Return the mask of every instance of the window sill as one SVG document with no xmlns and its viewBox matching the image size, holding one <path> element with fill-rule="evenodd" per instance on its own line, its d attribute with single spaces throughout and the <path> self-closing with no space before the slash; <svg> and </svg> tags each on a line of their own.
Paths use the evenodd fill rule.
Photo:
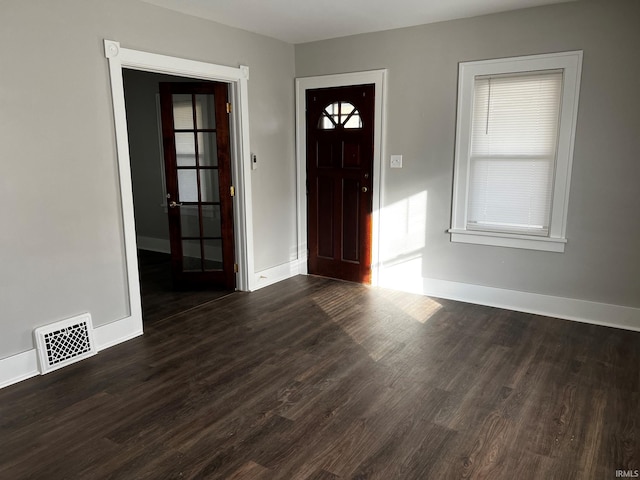
<svg viewBox="0 0 640 480">
<path fill-rule="evenodd" d="M 490 232 L 473 231 L 461 229 L 452 229 L 447 230 L 451 235 L 452 242 L 506 247 L 524 249 L 545 251 L 563 253 L 567 242 L 566 238 L 552 237 L 543 237 L 524 235 Z"/>
</svg>

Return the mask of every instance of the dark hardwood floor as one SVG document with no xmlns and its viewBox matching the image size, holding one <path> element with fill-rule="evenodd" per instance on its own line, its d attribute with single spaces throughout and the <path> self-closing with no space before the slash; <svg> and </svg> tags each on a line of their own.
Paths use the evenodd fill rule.
<svg viewBox="0 0 640 480">
<path fill-rule="evenodd" d="M 253 293 L 235 293 L 184 313 L 150 323 L 144 336 L 104 351 L 92 358 L 41 377 L 33 378 L 0 391 L 0 479 L 163 479 L 167 478 L 284 479 L 615 479 L 617 470 L 640 470 L 640 333 L 614 329 L 371 288 L 320 278 L 299 276 Z"/>
<path fill-rule="evenodd" d="M 138 261 L 140 276 L 143 319 L 146 324 L 177 314 L 232 293 L 232 290 L 222 289 L 218 290 L 180 291 L 173 288 L 171 276 L 171 259 L 169 254 L 155 252 L 144 250 L 138 250 Z"/>
</svg>

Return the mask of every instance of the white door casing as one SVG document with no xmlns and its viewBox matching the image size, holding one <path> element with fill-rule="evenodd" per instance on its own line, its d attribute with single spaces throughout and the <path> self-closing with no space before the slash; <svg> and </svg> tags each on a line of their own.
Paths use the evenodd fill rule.
<svg viewBox="0 0 640 480">
<path fill-rule="evenodd" d="M 232 154 L 232 180 L 236 188 L 234 207 L 234 225 L 236 260 L 239 266 L 236 284 L 238 290 L 252 290 L 252 274 L 254 270 L 251 190 L 248 106 L 248 84 L 249 70 L 247 66 L 230 67 L 123 48 L 118 42 L 104 39 L 105 55 L 109 62 L 119 176 L 123 221 L 124 241 L 131 321 L 142 331 L 142 316 L 134 214 L 129 148 L 122 69 L 127 68 L 144 71 L 227 83 L 230 87 L 229 96 L 234 107 L 230 115 L 230 127 Z"/>
<path fill-rule="evenodd" d="M 300 265 L 301 273 L 307 274 L 308 245 L 307 240 L 306 156 L 306 108 L 305 104 L 306 90 L 312 89 L 369 84 L 375 84 L 375 92 L 373 168 L 373 184 L 372 243 L 372 285 L 378 285 L 380 265 L 379 243 L 380 235 L 380 213 L 383 197 L 382 191 L 384 170 L 381 165 L 384 157 L 384 145 L 383 132 L 386 92 L 386 69 L 360 72 L 310 77 L 304 77 L 296 79 L 296 138 L 297 202 L 298 257 L 301 261 Z"/>
</svg>

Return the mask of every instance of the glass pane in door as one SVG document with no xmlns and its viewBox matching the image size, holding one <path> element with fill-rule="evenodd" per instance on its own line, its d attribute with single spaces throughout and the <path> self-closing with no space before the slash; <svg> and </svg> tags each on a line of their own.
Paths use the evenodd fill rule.
<svg viewBox="0 0 640 480">
<path fill-rule="evenodd" d="M 219 182 L 217 169 L 199 169 L 200 176 L 201 194 L 201 202 L 220 202 Z"/>
<path fill-rule="evenodd" d="M 196 169 L 178 169 L 178 197 L 181 202 L 198 202 L 198 196 L 197 171 Z"/>
<path fill-rule="evenodd" d="M 197 132 L 199 159 L 199 166 L 204 167 L 213 167 L 218 166 L 216 134 L 216 132 Z"/>
<path fill-rule="evenodd" d="M 204 237 L 221 237 L 221 224 L 220 205 L 203 205 L 203 231 Z"/>
<path fill-rule="evenodd" d="M 206 239 L 202 241 L 204 242 L 205 260 L 204 265 L 205 271 L 209 271 L 222 270 L 223 266 L 222 259 L 223 259 L 222 244 L 222 239 Z"/>
<path fill-rule="evenodd" d="M 186 240 L 182 239 L 183 260 L 183 271 L 202 271 L 201 251 L 200 244 L 200 240 Z"/>
<path fill-rule="evenodd" d="M 175 132 L 175 138 L 176 160 L 177 167 L 196 167 L 196 154 L 194 136 L 193 132 Z"/>
<path fill-rule="evenodd" d="M 180 209 L 181 237 L 201 237 L 200 225 L 198 207 L 197 205 L 182 205 Z"/>
<path fill-rule="evenodd" d="M 196 117 L 197 129 L 215 129 L 215 113 L 214 94 L 195 94 L 196 110 Z"/>
<path fill-rule="evenodd" d="M 183 129 L 194 129 L 193 120 L 192 94 L 172 94 L 173 106 L 174 128 L 178 130 Z"/>
</svg>

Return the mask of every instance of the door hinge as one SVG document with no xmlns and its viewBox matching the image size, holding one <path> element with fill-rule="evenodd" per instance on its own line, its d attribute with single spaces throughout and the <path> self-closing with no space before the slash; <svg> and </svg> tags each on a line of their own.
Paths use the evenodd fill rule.
<svg viewBox="0 0 640 480">
<path fill-rule="evenodd" d="M 230 186 L 230 196 L 233 197 L 235 196 L 235 188 L 234 186 Z"/>
<path fill-rule="evenodd" d="M 228 102 L 226 104 L 226 111 L 229 115 L 232 111 L 232 104 Z"/>
<path fill-rule="evenodd" d="M 234 272 L 237 273 L 239 272 L 239 265 L 236 263 L 234 263 Z"/>
</svg>

